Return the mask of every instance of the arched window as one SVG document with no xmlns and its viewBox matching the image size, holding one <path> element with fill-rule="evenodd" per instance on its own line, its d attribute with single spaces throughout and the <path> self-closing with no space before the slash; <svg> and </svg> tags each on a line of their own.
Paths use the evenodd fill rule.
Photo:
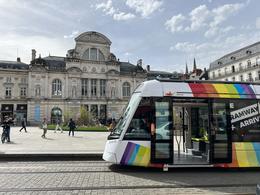
<svg viewBox="0 0 260 195">
<path fill-rule="evenodd" d="M 61 96 L 62 94 L 62 84 L 61 80 L 57 79 L 54 79 L 52 83 L 52 95 L 57 96 Z"/>
<path fill-rule="evenodd" d="M 122 88 L 123 92 L 123 97 L 129 97 L 130 95 L 130 84 L 128 82 L 124 82 L 123 85 L 123 90 Z"/>
<path fill-rule="evenodd" d="M 51 123 L 56 124 L 57 120 L 60 120 L 62 123 L 62 110 L 58 107 L 54 107 L 51 111 Z"/>
<path fill-rule="evenodd" d="M 101 61 L 105 61 L 105 57 L 104 55 L 99 49 L 95 48 L 90 48 L 88 49 L 83 53 L 82 58 L 86 60 Z"/>
</svg>

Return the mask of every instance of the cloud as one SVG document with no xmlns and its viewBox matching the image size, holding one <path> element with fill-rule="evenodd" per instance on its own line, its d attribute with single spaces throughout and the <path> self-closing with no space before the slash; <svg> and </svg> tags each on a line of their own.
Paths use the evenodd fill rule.
<svg viewBox="0 0 260 195">
<path fill-rule="evenodd" d="M 145 18 L 148 17 L 162 6 L 163 2 L 158 0 L 127 0 L 126 3 L 126 5 L 135 10 L 136 12 L 141 14 L 141 16 Z"/>
<path fill-rule="evenodd" d="M 256 28 L 259 29 L 260 29 L 260 18 L 259 16 L 256 20 Z"/>
<path fill-rule="evenodd" d="M 21 57 L 22 62 L 29 63 L 31 59 L 31 49 L 36 49 L 37 53 L 37 55 L 41 54 L 42 57 L 47 56 L 50 54 L 52 55 L 59 56 L 65 56 L 68 49 L 72 48 L 72 43 L 68 38 L 66 42 L 63 38 L 53 38 L 37 35 L 39 36 L 27 36 L 14 34 L 8 33 L 10 34 L 5 34 L 0 37 L 1 46 L 0 51 L 0 59 L 2 60 L 6 60 L 15 61 L 17 57 L 17 49 L 18 51 L 18 57 Z"/>
<path fill-rule="evenodd" d="M 215 27 L 222 23 L 223 21 L 227 20 L 228 17 L 237 12 L 242 8 L 246 5 L 245 4 L 239 3 L 237 4 L 226 4 L 217 8 L 216 8 L 212 10 L 213 20 L 210 24 L 211 27 Z"/>
<path fill-rule="evenodd" d="M 118 13 L 117 13 L 113 15 L 113 19 L 118 21 L 123 20 L 128 20 L 136 17 L 134 16 L 136 15 L 129 13 L 120 12 Z"/>
<path fill-rule="evenodd" d="M 75 37 L 78 33 L 79 35 L 79 31 L 77 30 L 75 31 L 74 31 L 69 35 L 64 35 L 65 40 L 66 39 L 68 38 L 72 38 Z"/>
<path fill-rule="evenodd" d="M 112 0 L 109 0 L 105 3 L 96 4 L 96 9 L 102 9 L 103 12 L 107 15 L 113 15 L 115 13 L 115 9 L 112 4 Z"/>
<path fill-rule="evenodd" d="M 181 14 L 178 15 L 172 17 L 172 18 L 165 22 L 166 29 L 168 29 L 172 32 L 174 33 L 175 32 L 183 31 L 184 29 L 184 25 L 181 23 L 183 22 L 187 19 Z"/>
<path fill-rule="evenodd" d="M 113 19 L 118 21 L 123 20 L 127 20 L 135 18 L 135 15 L 131 13 L 127 13 L 117 10 L 119 9 L 114 8 L 112 0 L 109 0 L 105 3 L 96 4 L 96 10 L 100 9 L 107 15 L 113 16 L 112 17 Z"/>
<path fill-rule="evenodd" d="M 227 54 L 228 53 L 235 51 L 243 47 L 247 46 L 256 42 L 259 41 L 260 32 L 252 32 L 249 34 L 239 34 L 234 36 L 230 36 L 226 38 L 221 40 L 221 42 L 217 39 L 211 42 L 196 43 L 190 42 L 179 42 L 169 48 L 173 53 L 178 54 L 178 56 L 182 55 L 186 58 L 190 58 L 191 59 L 195 57 L 197 61 L 197 59 L 203 64 L 204 62 L 204 66 L 208 66 L 210 61 L 211 62 Z"/>
<path fill-rule="evenodd" d="M 166 24 L 166 29 L 169 29 L 172 33 L 177 32 L 193 32 L 203 30 L 207 31 L 203 34 L 208 38 L 216 35 L 219 33 L 224 33 L 234 29 L 230 27 L 231 26 L 225 27 L 220 26 L 231 16 L 235 14 L 249 3 L 246 2 L 246 3 L 228 4 L 223 5 L 218 7 L 211 10 L 208 9 L 206 5 L 201 5 L 193 9 L 187 16 L 180 14 L 174 16 L 170 19 L 166 21 L 165 26 Z"/>
</svg>

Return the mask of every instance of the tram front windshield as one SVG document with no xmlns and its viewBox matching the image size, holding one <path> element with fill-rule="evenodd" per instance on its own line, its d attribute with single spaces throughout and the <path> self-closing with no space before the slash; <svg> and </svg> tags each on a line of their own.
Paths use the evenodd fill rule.
<svg viewBox="0 0 260 195">
<path fill-rule="evenodd" d="M 125 126 L 126 122 L 129 117 L 130 113 L 136 112 L 135 111 L 134 109 L 137 104 L 139 104 L 140 98 L 139 93 L 133 93 L 133 94 L 124 112 L 122 116 L 119 120 L 117 124 L 111 133 L 110 138 L 114 139 L 119 138 Z"/>
</svg>

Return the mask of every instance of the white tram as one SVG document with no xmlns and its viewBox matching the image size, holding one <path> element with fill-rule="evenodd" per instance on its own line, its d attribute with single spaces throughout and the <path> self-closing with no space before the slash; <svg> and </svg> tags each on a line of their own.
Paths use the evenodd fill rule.
<svg viewBox="0 0 260 195">
<path fill-rule="evenodd" d="M 214 82 L 206 81 L 175 81 L 168 79 L 164 80 L 153 80 L 144 82 L 136 88 L 122 116 L 108 138 L 103 155 L 103 159 L 116 164 L 151 167 L 176 166 L 210 166 L 233 167 L 260 167 L 260 85 L 247 83 Z"/>
</svg>

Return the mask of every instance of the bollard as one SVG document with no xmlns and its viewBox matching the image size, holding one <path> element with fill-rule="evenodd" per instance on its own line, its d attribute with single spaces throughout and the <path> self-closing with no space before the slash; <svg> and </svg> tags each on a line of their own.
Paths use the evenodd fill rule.
<svg viewBox="0 0 260 195">
<path fill-rule="evenodd" d="M 258 184 L 256 188 L 256 195 L 260 195 L 260 184 Z"/>
</svg>

